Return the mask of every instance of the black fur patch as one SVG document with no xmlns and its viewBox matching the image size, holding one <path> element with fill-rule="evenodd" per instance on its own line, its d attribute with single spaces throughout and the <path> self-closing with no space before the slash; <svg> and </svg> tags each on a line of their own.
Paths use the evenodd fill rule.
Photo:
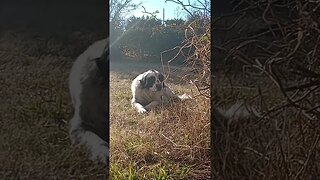
<svg viewBox="0 0 320 180">
<path fill-rule="evenodd" d="M 156 78 L 152 75 L 148 74 L 144 77 L 142 78 L 144 79 L 140 80 L 140 84 L 141 83 L 143 89 L 146 89 L 152 87 L 155 82 Z"/>
<path fill-rule="evenodd" d="M 108 94 L 109 74 L 108 69 L 109 71 L 109 47 L 102 55 L 101 57 L 95 59 L 96 64 L 99 69 L 90 72 L 89 77 L 85 81 L 83 87 L 84 87 L 81 94 L 82 104 L 80 107 L 80 115 L 82 119 L 82 128 L 85 130 L 90 131 L 96 134 L 105 141 L 109 144 L 109 125 L 107 107 L 108 107 L 107 98 Z"/>
<path fill-rule="evenodd" d="M 161 73 L 160 73 L 158 77 L 161 82 L 163 82 L 165 78 L 164 77 Z"/>
<path fill-rule="evenodd" d="M 97 67 L 98 67 L 99 71 L 102 76 L 104 80 L 104 82 L 106 82 L 107 84 L 107 82 L 109 78 L 108 79 L 109 71 L 108 73 L 109 67 L 109 48 L 106 49 L 108 50 L 104 52 L 100 58 L 97 58 L 95 59 Z"/>
<path fill-rule="evenodd" d="M 89 77 L 83 82 L 83 88 L 81 93 L 80 98 L 82 102 L 80 108 L 80 115 L 82 120 L 81 125 L 84 130 L 90 131 L 96 134 L 108 143 L 109 143 L 109 133 L 108 108 L 108 99 L 107 101 L 108 93 L 108 89 L 106 85 L 108 82 L 104 81 L 105 77 L 102 77 L 96 70 L 89 73 Z M 107 72 L 106 77 L 108 78 L 109 74 Z"/>
</svg>

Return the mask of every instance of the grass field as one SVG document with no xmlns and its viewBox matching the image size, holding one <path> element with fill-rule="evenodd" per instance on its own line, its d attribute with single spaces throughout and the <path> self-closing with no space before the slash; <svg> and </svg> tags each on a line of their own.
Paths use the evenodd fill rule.
<svg viewBox="0 0 320 180">
<path fill-rule="evenodd" d="M 137 113 L 135 109 L 131 107 L 131 93 L 130 86 L 133 79 L 140 73 L 152 68 L 161 69 L 160 65 L 154 64 L 123 64 L 111 63 L 110 100 L 110 155 L 110 175 L 111 179 L 210 179 L 210 159 L 209 155 L 210 139 L 210 106 L 209 100 L 200 97 L 168 107 L 163 107 L 161 110 L 142 115 Z M 186 93 L 190 95 L 198 95 L 192 85 L 175 83 L 177 78 L 183 74 L 181 68 L 175 67 L 175 75 L 171 75 L 166 84 L 178 94 Z"/>
</svg>

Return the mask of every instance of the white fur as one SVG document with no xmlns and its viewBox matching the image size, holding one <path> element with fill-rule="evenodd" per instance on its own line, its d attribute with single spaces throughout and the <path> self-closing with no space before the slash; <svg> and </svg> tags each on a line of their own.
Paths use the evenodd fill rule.
<svg viewBox="0 0 320 180">
<path fill-rule="evenodd" d="M 85 145 L 91 153 L 91 159 L 93 160 L 97 160 L 102 162 L 106 162 L 108 161 L 109 153 L 108 146 L 105 141 L 95 134 L 89 131 L 85 131 L 79 134 L 81 135 L 78 137 L 80 140 L 79 144 Z"/>
<path fill-rule="evenodd" d="M 247 106 L 243 103 L 239 102 L 237 102 L 229 108 L 225 113 L 225 116 L 228 118 L 238 118 L 236 119 L 245 118 L 253 115 L 257 117 L 259 117 L 260 116 L 256 110 L 255 108 Z"/>
<path fill-rule="evenodd" d="M 132 106 L 136 108 L 136 110 L 140 113 L 144 113 L 151 110 L 155 108 L 159 105 L 162 104 L 166 104 L 172 101 L 173 100 L 182 100 L 189 99 L 192 97 L 185 94 L 181 96 L 178 96 L 173 93 L 171 89 L 167 86 L 163 87 L 158 77 L 160 73 L 158 71 L 154 70 L 149 70 L 139 75 L 133 80 L 133 81 L 131 85 L 132 96 L 132 100 L 131 102 Z M 143 89 L 140 80 L 142 80 L 146 75 L 150 75 L 155 77 L 155 82 L 151 87 L 147 89 Z M 161 85 L 163 88 L 159 91 L 155 90 L 157 85 Z M 144 106 L 141 104 L 145 104 Z"/>
<path fill-rule="evenodd" d="M 103 54 L 107 45 L 108 41 L 107 39 L 103 39 L 95 42 L 77 58 L 72 67 L 69 77 L 69 87 L 73 108 L 74 106 L 74 115 L 70 121 L 70 125 L 69 134 L 73 144 L 78 143 L 87 147 L 91 154 L 91 159 L 96 160 L 100 160 L 103 162 L 107 162 L 108 156 L 108 144 L 102 139 L 91 131 L 85 131 L 81 126 L 83 120 L 80 115 L 80 106 L 82 105 L 81 92 L 82 94 L 84 84 L 82 83 L 89 77 L 89 73 L 97 69 L 97 65 L 93 59 L 98 58 Z"/>
<path fill-rule="evenodd" d="M 224 111 L 220 109 L 217 110 L 225 117 L 225 118 L 230 120 L 231 119 L 238 119 L 247 118 L 251 116 L 255 116 L 258 117 L 260 116 L 258 112 L 257 112 L 255 108 L 246 106 L 244 103 L 240 102 L 237 102 L 234 104 L 226 110 Z"/>
</svg>

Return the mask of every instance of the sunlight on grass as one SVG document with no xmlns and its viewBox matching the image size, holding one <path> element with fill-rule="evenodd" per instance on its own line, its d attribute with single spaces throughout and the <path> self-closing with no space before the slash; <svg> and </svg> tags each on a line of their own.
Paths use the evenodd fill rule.
<svg viewBox="0 0 320 180">
<path fill-rule="evenodd" d="M 189 171 L 190 171 L 190 167 L 183 166 L 179 167 L 179 166 L 173 164 L 163 163 L 159 163 L 155 165 L 151 166 L 146 166 L 138 169 L 137 166 L 130 163 L 130 164 L 125 167 L 122 168 L 116 165 L 111 165 L 110 169 L 110 173 L 111 179 L 124 180 L 130 179 L 135 180 L 144 179 L 165 180 L 186 179 L 187 179 Z"/>
<path fill-rule="evenodd" d="M 111 73 L 110 110 L 110 163 L 111 167 L 110 171 L 111 179 L 154 179 L 158 180 L 177 179 L 193 179 L 202 178 L 207 179 L 210 175 L 209 146 L 210 139 L 209 130 L 210 120 L 209 122 L 210 112 L 209 101 L 203 98 L 198 98 L 168 106 L 162 107 L 156 111 L 152 111 L 147 114 L 142 115 L 137 113 L 130 103 L 131 97 L 130 86 L 132 82 L 127 79 L 120 79 L 121 75 L 115 73 Z M 195 90 L 189 85 L 181 85 L 169 83 L 168 85 L 178 94 L 186 93 L 192 95 Z"/>
</svg>

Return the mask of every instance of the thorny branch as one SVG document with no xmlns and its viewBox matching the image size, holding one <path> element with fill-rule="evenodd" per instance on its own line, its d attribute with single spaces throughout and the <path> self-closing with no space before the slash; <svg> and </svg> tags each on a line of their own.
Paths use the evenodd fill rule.
<svg viewBox="0 0 320 180">
<path fill-rule="evenodd" d="M 242 4 L 244 8 L 238 9 L 231 13 L 214 18 L 213 23 L 214 31 L 217 37 L 221 33 L 234 32 L 238 31 L 239 35 L 221 42 L 215 43 L 213 47 L 214 52 L 220 53 L 227 53 L 224 59 L 230 67 L 236 64 L 249 65 L 259 67 L 278 86 L 284 97 L 288 97 L 293 93 L 297 93 L 301 95 L 308 89 L 312 89 L 320 86 L 320 55 L 318 51 L 320 32 L 318 19 L 320 12 L 320 2 L 310 1 L 301 2 L 295 1 L 297 3 L 282 1 L 261 1 L 241 1 L 238 5 Z M 258 18 L 259 26 L 246 31 L 239 32 L 240 29 L 247 25 L 246 23 L 252 19 L 252 13 Z M 305 102 L 311 99 L 315 103 L 316 95 L 320 93 L 318 91 L 307 96 L 298 104 L 296 104 L 297 108 L 305 108 Z M 320 109 L 311 109 L 316 105 L 310 104 L 308 108 L 310 108 L 310 113 L 315 114 L 320 118 Z M 221 22 L 230 20 L 227 27 Z M 292 100 L 287 98 L 288 102 Z"/>
<path fill-rule="evenodd" d="M 191 4 L 190 0 L 186 3 L 180 0 L 167 0 L 164 2 L 171 2 L 175 3 L 179 5 L 192 17 L 194 16 L 194 11 L 197 10 L 203 11 L 205 14 L 209 15 L 211 12 L 210 5 L 210 1 L 206 0 L 197 0 L 196 3 Z"/>
<path fill-rule="evenodd" d="M 168 60 L 168 66 L 180 55 L 186 58 L 185 61 L 192 69 L 190 73 L 196 74 L 196 76 L 191 83 L 198 89 L 199 94 L 207 98 L 210 98 L 210 92 L 211 60 L 211 40 L 210 21 L 209 17 L 204 14 L 204 15 L 197 18 L 190 22 L 189 23 L 185 30 L 185 39 L 181 46 L 177 46 L 171 49 L 163 51 L 161 54 L 161 61 L 163 65 L 163 54 L 176 50 L 178 51 L 175 56 Z M 210 7 L 208 7 L 209 1 L 197 1 L 201 5 L 197 6 L 193 5 L 188 0 L 188 4 L 184 4 L 181 0 L 167 0 L 178 4 L 182 6 L 188 12 L 192 15 L 194 15 L 193 12 L 195 10 L 203 10 L 210 13 Z M 190 7 L 193 11 L 187 9 Z M 170 76 L 170 67 L 168 73 Z"/>
</svg>

